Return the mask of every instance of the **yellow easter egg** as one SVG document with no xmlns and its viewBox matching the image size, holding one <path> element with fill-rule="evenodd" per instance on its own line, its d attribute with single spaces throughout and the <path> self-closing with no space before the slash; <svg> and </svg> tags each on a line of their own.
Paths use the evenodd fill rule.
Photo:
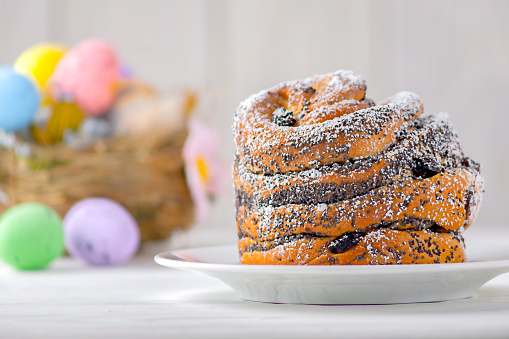
<svg viewBox="0 0 509 339">
<path fill-rule="evenodd" d="M 42 144 L 55 144 L 61 142 L 63 139 L 64 133 L 68 130 L 76 131 L 84 118 L 84 114 L 76 104 L 64 102 L 59 102 L 57 103 L 51 103 L 50 107 L 52 111 L 46 126 L 42 127 L 36 126 L 31 126 L 31 130 L 33 139 Z"/>
<path fill-rule="evenodd" d="M 32 77 L 43 91 L 46 87 L 47 81 L 52 74 L 59 60 L 66 53 L 66 48 L 58 44 L 44 43 L 40 43 L 24 51 L 15 62 L 14 67 L 16 71 L 26 74 Z"/>
</svg>

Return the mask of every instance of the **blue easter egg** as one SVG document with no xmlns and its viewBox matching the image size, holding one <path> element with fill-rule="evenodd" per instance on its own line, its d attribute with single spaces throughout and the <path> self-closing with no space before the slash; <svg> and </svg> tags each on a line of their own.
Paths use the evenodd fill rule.
<svg viewBox="0 0 509 339">
<path fill-rule="evenodd" d="M 16 72 L 11 66 L 0 66 L 0 129 L 10 132 L 19 131 L 24 129 L 29 126 L 34 117 L 40 102 L 39 94 L 35 84 L 28 77 Z"/>
</svg>

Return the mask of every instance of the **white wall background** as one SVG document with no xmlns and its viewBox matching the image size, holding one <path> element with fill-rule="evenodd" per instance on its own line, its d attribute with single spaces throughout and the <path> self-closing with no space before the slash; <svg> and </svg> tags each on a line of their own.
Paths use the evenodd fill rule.
<svg viewBox="0 0 509 339">
<path fill-rule="evenodd" d="M 484 165 L 486 192 L 478 224 L 508 224 L 509 178 L 509 1 L 367 1 L 306 1 L 274 0 L 252 1 L 218 0 L 160 1 L 113 0 L 107 1 L 75 0 L 0 0 L 0 64 L 13 62 L 19 53 L 29 46 L 42 41 L 56 41 L 71 45 L 89 37 L 101 37 L 110 41 L 137 76 L 162 89 L 175 85 L 205 88 L 214 93 L 214 101 L 201 116 L 223 133 L 224 147 L 222 153 L 227 162 L 233 158 L 233 145 L 230 128 L 233 112 L 240 101 L 252 93 L 280 82 L 341 69 L 351 69 L 367 78 L 369 97 L 380 100 L 402 90 L 415 91 L 424 100 L 426 113 L 449 111 L 467 154 Z M 213 226 L 234 228 L 232 196 L 230 192 L 218 202 L 212 222 Z"/>
</svg>

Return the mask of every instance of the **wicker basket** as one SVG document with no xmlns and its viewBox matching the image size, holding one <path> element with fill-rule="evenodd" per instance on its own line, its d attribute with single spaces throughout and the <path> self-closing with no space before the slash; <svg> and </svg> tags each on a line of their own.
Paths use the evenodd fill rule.
<svg viewBox="0 0 509 339">
<path fill-rule="evenodd" d="M 79 200 L 89 197 L 105 197 L 120 202 L 130 211 L 138 222 L 141 233 L 142 241 L 155 240 L 169 237 L 174 228 L 187 228 L 193 220 L 193 205 L 184 175 L 184 166 L 181 153 L 187 134 L 187 130 L 183 129 L 171 133 L 171 138 L 164 140 L 152 140 L 148 137 L 144 140 L 124 138 L 101 141 L 83 151 L 78 151 L 61 144 L 49 146 L 30 144 L 30 156 L 22 157 L 16 156 L 14 151 L 0 148 L 0 187 L 9 197 L 9 203 L 5 205 L 0 203 L 0 213 L 14 204 L 25 202 L 40 202 L 52 207 L 62 216 Z"/>
</svg>

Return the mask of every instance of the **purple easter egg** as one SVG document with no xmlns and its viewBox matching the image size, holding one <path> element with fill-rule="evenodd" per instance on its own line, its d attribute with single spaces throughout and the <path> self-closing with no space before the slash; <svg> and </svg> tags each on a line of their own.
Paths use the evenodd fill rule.
<svg viewBox="0 0 509 339">
<path fill-rule="evenodd" d="M 133 78 L 134 74 L 133 70 L 126 64 L 122 63 L 121 62 L 119 69 L 119 78 L 127 80 Z"/>
<path fill-rule="evenodd" d="M 79 258 L 93 265 L 117 265 L 127 261 L 136 253 L 140 243 L 140 234 L 138 226 L 134 218 L 123 206 L 116 202 L 105 198 L 87 198 L 78 202 L 69 210 L 64 219 L 65 244 L 68 251 L 73 257 Z"/>
</svg>

